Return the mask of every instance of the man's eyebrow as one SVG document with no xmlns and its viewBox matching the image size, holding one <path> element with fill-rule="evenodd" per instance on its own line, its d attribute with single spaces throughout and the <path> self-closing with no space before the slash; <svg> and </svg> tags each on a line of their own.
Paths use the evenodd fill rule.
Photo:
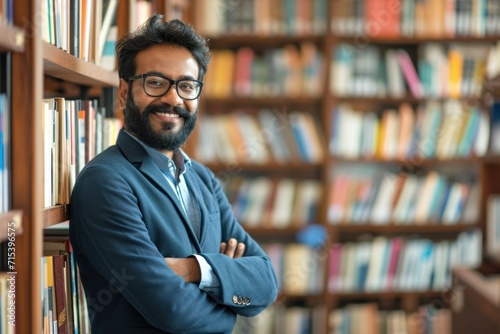
<svg viewBox="0 0 500 334">
<path fill-rule="evenodd" d="M 157 76 L 170 79 L 173 79 L 167 76 L 163 73 L 155 71 L 151 71 L 146 73 L 146 74 L 149 75 Z M 197 80 L 196 78 L 190 75 L 184 75 L 180 77 L 176 80 Z"/>
</svg>

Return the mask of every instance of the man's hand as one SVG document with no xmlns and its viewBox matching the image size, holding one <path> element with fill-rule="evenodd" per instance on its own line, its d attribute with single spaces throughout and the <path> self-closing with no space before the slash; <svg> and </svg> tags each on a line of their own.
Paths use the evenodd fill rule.
<svg viewBox="0 0 500 334">
<path fill-rule="evenodd" d="M 187 258 L 165 258 L 166 263 L 177 275 L 182 277 L 186 283 L 199 283 L 201 279 L 201 271 L 198 262 L 195 257 L 189 257 Z"/>
<path fill-rule="evenodd" d="M 220 253 L 232 258 L 239 258 L 243 256 L 246 247 L 244 243 L 238 243 L 236 239 L 232 238 L 227 242 L 227 244 L 223 241 L 220 245 Z"/>
<path fill-rule="evenodd" d="M 199 264 L 195 257 L 181 258 L 171 258 L 167 257 L 165 260 L 166 264 L 179 276 L 183 277 L 184 281 L 188 283 L 199 283 L 201 279 L 201 272 Z M 239 258 L 243 256 L 245 249 L 245 243 L 238 243 L 236 239 L 232 238 L 227 241 L 227 245 L 224 241 L 220 245 L 220 253 L 225 255 L 231 258 Z"/>
</svg>

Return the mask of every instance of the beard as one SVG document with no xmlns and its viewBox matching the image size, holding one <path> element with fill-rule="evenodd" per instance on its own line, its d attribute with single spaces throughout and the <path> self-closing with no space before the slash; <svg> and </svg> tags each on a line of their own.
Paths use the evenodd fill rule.
<svg viewBox="0 0 500 334">
<path fill-rule="evenodd" d="M 124 112 L 124 123 L 127 130 L 135 135 L 147 145 L 159 150 L 174 151 L 184 145 L 195 127 L 198 115 L 198 108 L 192 115 L 187 109 L 176 106 L 175 107 L 158 105 L 150 105 L 145 108 L 144 112 L 141 112 L 139 107 L 135 104 L 131 95 L 129 94 Z M 184 121 L 182 127 L 178 132 L 173 132 L 174 123 L 170 122 L 163 122 L 161 131 L 156 131 L 151 127 L 150 116 L 156 113 L 177 113 Z"/>
</svg>

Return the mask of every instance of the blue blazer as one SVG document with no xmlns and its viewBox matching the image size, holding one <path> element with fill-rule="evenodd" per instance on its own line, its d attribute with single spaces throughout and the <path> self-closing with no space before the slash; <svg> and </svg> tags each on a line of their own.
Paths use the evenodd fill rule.
<svg viewBox="0 0 500 334">
<path fill-rule="evenodd" d="M 236 315 L 255 316 L 275 301 L 278 289 L 276 277 L 270 259 L 234 218 L 230 205 L 218 181 L 208 169 L 195 161 L 185 175 L 185 179 L 199 204 L 202 215 L 200 236 L 198 240 L 176 196 L 160 170 L 141 145 L 121 130 L 116 145 L 109 148 L 92 160 L 79 175 L 71 195 L 70 238 L 86 296 L 93 334 L 186 333 L 231 333 L 236 321 Z M 202 291 L 196 284 L 186 283 L 165 264 L 164 257 L 187 257 L 193 254 L 204 256 L 221 282 L 221 296 Z M 220 243 L 232 237 L 246 244 L 244 257 L 234 259 L 219 253 Z"/>
</svg>

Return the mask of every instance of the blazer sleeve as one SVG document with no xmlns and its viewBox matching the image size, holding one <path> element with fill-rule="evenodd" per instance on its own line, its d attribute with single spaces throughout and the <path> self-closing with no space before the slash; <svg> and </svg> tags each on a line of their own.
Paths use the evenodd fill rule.
<svg viewBox="0 0 500 334">
<path fill-rule="evenodd" d="M 196 285 L 187 283 L 167 266 L 163 257 L 151 240 L 144 224 L 138 202 L 132 189 L 125 179 L 111 168 L 102 165 L 88 167 L 79 177 L 71 198 L 71 213 L 70 236 L 72 241 L 90 264 L 87 274 L 94 274 L 104 278 L 111 285 L 126 278 L 126 284 L 120 284 L 120 293 L 151 325 L 166 332 L 230 332 L 233 327 L 236 316 L 232 310 L 216 302 Z M 99 287 L 95 287 L 93 293 L 97 295 Z M 217 260 L 215 265 L 220 266 L 222 262 Z"/>
<path fill-rule="evenodd" d="M 222 254 L 201 254 L 212 267 L 221 284 L 221 295 L 211 295 L 219 303 L 231 308 L 235 313 L 245 316 L 256 316 L 276 300 L 278 292 L 278 285 L 275 273 L 270 259 L 258 244 L 242 227 L 236 220 L 233 214 L 231 206 L 217 179 L 209 172 L 211 186 L 219 205 L 222 228 L 222 241 L 231 238 L 235 238 L 247 246 L 243 257 L 234 259 Z"/>
</svg>

